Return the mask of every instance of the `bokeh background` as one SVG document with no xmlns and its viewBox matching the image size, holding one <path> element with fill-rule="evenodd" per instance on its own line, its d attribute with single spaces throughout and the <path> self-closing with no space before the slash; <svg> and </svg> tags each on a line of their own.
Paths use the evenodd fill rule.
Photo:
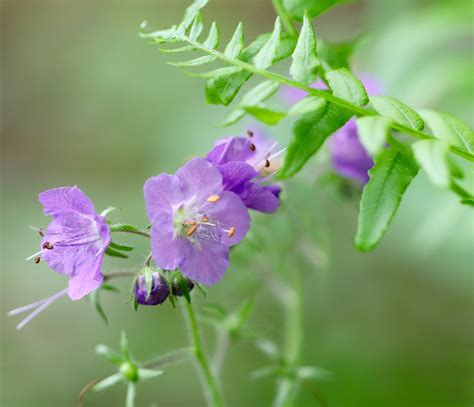
<svg viewBox="0 0 474 407">
<path fill-rule="evenodd" d="M 94 356 L 94 346 L 101 342 L 117 348 L 120 330 L 126 329 L 133 354 L 142 361 L 187 344 L 182 314 L 168 304 L 135 312 L 127 302 L 130 282 L 120 282 L 121 294 L 102 293 L 103 305 L 110 319 L 106 327 L 87 300 L 76 302 L 62 299 L 18 333 L 14 328 L 19 318 L 6 318 L 6 311 L 47 296 L 65 287 L 65 279 L 42 264 L 25 263 L 24 259 L 37 250 L 39 238 L 28 226 L 46 226 L 36 194 L 47 188 L 77 184 L 93 199 L 98 211 L 110 205 L 122 208 L 112 219 L 146 226 L 142 189 L 146 177 L 165 171 L 172 172 L 188 158 L 205 153 L 218 136 L 241 133 L 254 123 L 248 122 L 224 129 L 214 125 L 222 121 L 228 111 L 204 103 L 203 82 L 186 76 L 165 63 L 166 57 L 137 37 L 138 23 L 147 18 L 152 26 L 164 28 L 180 20 L 186 1 L 1 0 L 1 138 L 1 370 L 0 405 L 7 407 L 58 407 L 75 405 L 79 390 L 89 380 L 110 373 L 112 368 Z M 357 190 L 327 176 L 328 159 L 323 155 L 287 185 L 282 214 L 256 219 L 256 233 L 262 250 L 252 251 L 248 242 L 233 255 L 234 261 L 223 282 L 209 290 L 205 300 L 196 292 L 196 303 L 217 303 L 231 311 L 252 295 L 255 304 L 248 325 L 278 343 L 282 343 L 284 313 L 260 275 L 263 270 L 284 282 L 297 268 L 305 277 L 303 364 L 323 367 L 333 372 L 332 380 L 318 382 L 302 389 L 296 406 L 470 406 L 473 402 L 473 213 L 447 192 L 436 190 L 421 173 L 408 191 L 393 224 L 378 250 L 368 254 L 359 254 L 352 246 L 357 217 Z M 374 74 L 389 93 L 414 106 L 434 108 L 450 112 L 473 126 L 473 8 L 471 0 L 367 0 L 336 7 L 315 21 L 318 36 L 339 42 L 363 34 L 353 59 L 356 71 Z M 271 379 L 253 381 L 248 374 L 268 362 L 250 340 L 241 340 L 232 345 L 222 377 L 229 406 L 270 406 L 276 385 Z M 191 363 L 170 367 L 162 377 L 139 385 L 138 406 L 204 406 L 199 380 Z M 261 32 L 271 30 L 274 14 L 269 0 L 214 0 L 205 10 L 206 19 L 220 21 L 224 38 L 228 38 L 237 22 L 243 20 L 248 42 Z M 107 270 L 139 269 L 147 253 L 146 243 L 131 236 L 122 240 L 138 245 L 131 261 L 107 260 Z M 87 397 L 86 406 L 122 406 L 125 389 L 119 386 Z M 291 123 L 264 130 L 286 144 Z M 212 351 L 214 337 L 212 327 L 205 326 L 206 344 Z"/>
</svg>

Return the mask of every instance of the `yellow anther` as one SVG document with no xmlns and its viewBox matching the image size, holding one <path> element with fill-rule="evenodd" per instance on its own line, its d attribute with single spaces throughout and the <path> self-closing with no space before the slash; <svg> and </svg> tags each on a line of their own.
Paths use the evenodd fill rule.
<svg viewBox="0 0 474 407">
<path fill-rule="evenodd" d="M 205 214 L 201 219 L 202 222 L 208 222 L 209 220 L 209 219 Z"/>
<path fill-rule="evenodd" d="M 195 223 L 193 224 L 187 229 L 186 234 L 188 237 L 192 235 L 197 229 L 198 228 L 198 224 Z"/>
<path fill-rule="evenodd" d="M 215 203 L 215 202 L 219 201 L 220 197 L 219 195 L 213 195 L 208 198 L 207 197 L 207 201 L 211 203 Z"/>
<path fill-rule="evenodd" d="M 228 237 L 230 238 L 234 236 L 235 232 L 235 227 L 231 227 L 228 232 Z"/>
</svg>

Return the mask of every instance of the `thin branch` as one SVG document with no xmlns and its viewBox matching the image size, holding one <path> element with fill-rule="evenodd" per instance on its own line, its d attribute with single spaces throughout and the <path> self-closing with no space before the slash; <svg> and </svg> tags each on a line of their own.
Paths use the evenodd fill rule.
<svg viewBox="0 0 474 407">
<path fill-rule="evenodd" d="M 292 21 L 286 10 L 284 8 L 281 2 L 281 0 L 272 0 L 272 3 L 284 26 L 286 31 L 293 37 L 297 38 L 299 34 L 297 30 L 294 26 Z"/>
</svg>

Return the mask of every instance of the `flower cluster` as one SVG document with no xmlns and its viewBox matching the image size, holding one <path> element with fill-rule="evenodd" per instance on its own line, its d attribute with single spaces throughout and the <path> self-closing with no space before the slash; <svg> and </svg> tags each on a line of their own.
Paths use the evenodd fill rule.
<svg viewBox="0 0 474 407">
<path fill-rule="evenodd" d="M 144 305 L 155 305 L 163 303 L 169 295 L 182 296 L 194 287 L 194 282 L 209 285 L 217 283 L 228 268 L 230 247 L 239 243 L 249 231 L 251 221 L 249 209 L 267 213 L 275 212 L 279 206 L 280 185 L 269 183 L 278 166 L 278 161 L 282 151 L 276 151 L 276 144 L 266 136 L 248 130 L 247 137 L 229 137 L 219 140 L 205 158 L 194 158 L 181 167 L 175 174 L 160 174 L 147 180 L 144 187 L 146 211 L 151 223 L 151 249 L 153 261 L 164 273 L 179 269 L 184 276 L 184 287 L 169 281 L 155 270 L 146 278 L 141 272 L 134 281 L 134 296 L 137 303 Z M 35 228 L 42 237 L 40 251 L 27 259 L 38 263 L 45 261 L 53 271 L 69 276 L 68 288 L 45 299 L 11 311 L 10 316 L 33 309 L 31 314 L 19 324 L 18 328 L 22 327 L 56 300 L 67 294 L 73 300 L 78 300 L 100 287 L 103 281 L 102 266 L 104 256 L 111 244 L 111 230 L 105 216 L 98 214 L 89 198 L 77 186 L 47 190 L 39 195 L 39 201 L 43 206 L 45 215 L 52 216 L 52 221 L 46 229 Z"/>
</svg>

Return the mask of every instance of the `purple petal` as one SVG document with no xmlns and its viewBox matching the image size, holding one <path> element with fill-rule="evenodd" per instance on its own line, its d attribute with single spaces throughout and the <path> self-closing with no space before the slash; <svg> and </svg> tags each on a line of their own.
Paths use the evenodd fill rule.
<svg viewBox="0 0 474 407">
<path fill-rule="evenodd" d="M 333 166 L 336 172 L 345 177 L 352 178 L 362 184 L 368 183 L 368 171 L 373 165 L 373 161 L 360 142 L 355 121 L 352 118 L 348 123 L 329 139 L 329 148 L 331 155 Z"/>
<path fill-rule="evenodd" d="M 39 194 L 39 201 L 44 206 L 44 215 L 57 215 L 66 212 L 71 212 L 69 211 L 77 212 L 88 215 L 95 215 L 96 213 L 93 205 L 91 201 L 76 185 L 72 187 L 64 187 L 47 190 Z"/>
<path fill-rule="evenodd" d="M 144 188 L 144 194 L 147 214 L 150 220 L 153 220 L 156 214 L 160 212 L 165 208 L 177 206 L 184 200 L 184 191 L 180 180 L 176 176 L 167 174 L 161 174 L 157 176 L 149 178 L 146 182 Z"/>
<path fill-rule="evenodd" d="M 203 158 L 196 158 L 189 161 L 176 172 L 176 177 L 178 177 L 181 182 L 185 197 L 186 200 L 191 200 L 195 202 L 203 202 L 212 195 L 219 194 L 222 189 L 222 176 L 217 168 L 212 164 Z"/>
<path fill-rule="evenodd" d="M 244 238 L 250 227 L 250 223 L 251 219 L 247 209 L 240 198 L 234 192 L 223 191 L 218 202 L 212 203 L 207 203 L 200 208 L 200 211 L 214 221 L 218 221 L 223 228 L 229 230 L 233 227 L 236 231 L 231 238 L 224 234 L 224 244 L 229 245 L 234 245 L 241 241 Z"/>
<path fill-rule="evenodd" d="M 224 244 L 214 240 L 204 240 L 198 245 L 193 244 L 188 247 L 186 254 L 180 268 L 182 272 L 186 277 L 206 285 L 212 285 L 218 282 L 223 276 L 229 265 L 229 248 Z"/>
<path fill-rule="evenodd" d="M 97 256 L 89 256 L 86 261 L 78 265 L 72 276 L 70 277 L 68 287 L 68 295 L 73 300 L 78 300 L 101 286 L 103 280 L 103 276 L 101 270 L 104 254 L 102 253 Z"/>
<path fill-rule="evenodd" d="M 257 173 L 254 168 L 244 162 L 240 161 L 234 161 L 221 165 L 218 168 L 222 175 L 223 179 L 223 186 L 224 190 L 232 191 L 238 193 L 238 189 L 242 187 L 242 183 L 243 184 L 249 181 L 257 175 Z"/>
<path fill-rule="evenodd" d="M 244 189 L 239 196 L 247 207 L 256 210 L 266 213 L 273 213 L 278 209 L 280 205 L 280 201 L 276 192 L 275 186 L 262 186 L 258 184 L 254 183 L 248 183 Z"/>
<path fill-rule="evenodd" d="M 167 270 L 174 270 L 178 267 L 184 256 L 189 243 L 186 239 L 174 236 L 173 218 L 172 209 L 168 207 L 168 209 L 156 214 L 153 219 L 153 223 L 151 231 L 151 244 L 153 259 L 158 267 Z"/>
</svg>

